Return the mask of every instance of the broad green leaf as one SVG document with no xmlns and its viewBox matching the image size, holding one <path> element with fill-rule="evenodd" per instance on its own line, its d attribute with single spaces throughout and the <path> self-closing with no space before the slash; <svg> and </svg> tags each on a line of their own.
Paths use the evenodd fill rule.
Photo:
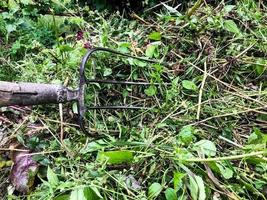
<svg viewBox="0 0 267 200">
<path fill-rule="evenodd" d="M 147 66 L 147 63 L 137 59 L 134 59 L 133 62 L 134 64 L 140 67 L 144 67 Z"/>
<path fill-rule="evenodd" d="M 102 198 L 100 194 L 100 198 L 99 196 L 95 191 L 95 190 L 90 187 L 80 187 L 75 189 L 71 192 L 69 200 L 100 200 L 98 199 Z"/>
<path fill-rule="evenodd" d="M 57 175 L 54 173 L 50 167 L 51 166 L 48 166 L 47 171 L 47 177 L 48 181 L 51 185 L 52 186 L 57 186 L 59 182 Z"/>
<path fill-rule="evenodd" d="M 165 194 L 166 200 L 177 200 L 177 198 L 178 200 L 177 195 L 174 189 L 170 188 L 167 188 L 165 192 Z"/>
<path fill-rule="evenodd" d="M 133 153 L 131 151 L 127 151 L 125 150 L 123 151 L 116 151 L 100 152 L 98 153 L 97 160 L 102 161 L 107 160 L 108 164 L 115 164 L 128 163 L 132 162 L 133 158 Z"/>
<path fill-rule="evenodd" d="M 240 35 L 241 33 L 235 22 L 232 20 L 225 20 L 224 23 L 224 27 L 227 31 L 238 34 Z"/>
<path fill-rule="evenodd" d="M 233 171 L 229 168 L 222 165 L 223 164 L 216 163 L 216 165 L 219 169 L 221 174 L 225 179 L 229 179 L 233 177 Z"/>
<path fill-rule="evenodd" d="M 189 176 L 189 188 L 191 196 L 193 200 L 198 200 L 198 191 L 199 193 L 198 185 L 195 179 L 191 176 Z"/>
<path fill-rule="evenodd" d="M 33 0 L 20 0 L 21 3 L 25 5 L 34 4 Z"/>
<path fill-rule="evenodd" d="M 161 40 L 161 33 L 157 32 L 152 32 L 151 34 L 150 32 L 149 39 L 158 41 Z"/>
<path fill-rule="evenodd" d="M 84 195 L 84 188 L 82 187 L 80 187 L 75 189 L 71 192 L 70 199 L 71 200 L 87 200 L 85 196 Z"/>
<path fill-rule="evenodd" d="M 64 194 L 66 195 L 60 195 L 54 198 L 53 200 L 69 200 L 70 199 L 70 195 L 68 194 Z"/>
<path fill-rule="evenodd" d="M 146 52 L 145 52 L 147 57 L 152 58 L 153 57 L 156 50 L 156 46 L 154 45 L 149 45 L 146 50 Z"/>
<path fill-rule="evenodd" d="M 261 132 L 261 130 L 255 127 L 254 126 L 252 134 L 249 136 L 248 140 L 248 144 L 266 144 L 267 140 L 267 135 Z"/>
<path fill-rule="evenodd" d="M 193 132 L 193 127 L 191 126 L 186 126 L 182 127 L 182 128 L 179 133 L 178 136 L 181 141 L 182 142 L 187 145 L 191 143 L 192 142 L 194 137 Z"/>
<path fill-rule="evenodd" d="M 75 16 L 76 17 L 72 16 L 74 17 L 68 17 L 68 21 L 72 24 L 78 25 L 79 26 L 83 26 L 85 24 L 85 20 L 81 17 Z"/>
<path fill-rule="evenodd" d="M 177 192 L 182 186 L 182 183 L 183 179 L 186 175 L 185 173 L 177 172 L 176 173 L 175 171 L 173 180 L 174 188 Z"/>
<path fill-rule="evenodd" d="M 108 76 L 112 74 L 112 69 L 110 68 L 106 68 L 105 67 L 103 76 Z"/>
<path fill-rule="evenodd" d="M 8 8 L 11 10 L 15 11 L 19 9 L 19 5 L 17 4 L 15 0 L 8 0 Z"/>
<path fill-rule="evenodd" d="M 223 11 L 227 13 L 231 11 L 235 8 L 235 5 L 226 5 L 223 7 Z"/>
<path fill-rule="evenodd" d="M 196 85 L 193 81 L 187 80 L 183 80 L 182 82 L 182 86 L 186 89 L 190 90 L 195 91 L 197 90 L 197 86 Z"/>
<path fill-rule="evenodd" d="M 199 192 L 198 196 L 198 200 L 205 200 L 206 198 L 205 188 L 203 180 L 200 176 L 196 176 L 194 177 L 198 186 L 198 194 Z"/>
<path fill-rule="evenodd" d="M 108 41 L 108 36 L 106 32 L 104 32 L 101 37 L 101 41 L 103 46 L 107 46 L 106 45 Z"/>
<path fill-rule="evenodd" d="M 176 9 L 180 6 L 173 7 L 166 5 L 168 4 L 162 3 L 163 6 L 171 13 L 176 14 L 176 16 L 181 16 L 181 13 Z"/>
<path fill-rule="evenodd" d="M 267 61 L 265 59 L 259 58 L 259 60 L 258 58 L 254 67 L 254 72 L 255 70 L 256 75 L 262 75 L 267 69 Z"/>
<path fill-rule="evenodd" d="M 161 184 L 160 184 L 156 182 L 154 182 L 148 189 L 148 197 L 149 199 L 153 199 L 157 197 L 161 192 L 163 188 L 162 188 Z"/>
<path fill-rule="evenodd" d="M 76 102 L 75 101 L 72 105 L 72 110 L 74 114 L 78 114 L 78 106 Z"/>
<path fill-rule="evenodd" d="M 74 48 L 68 45 L 60 45 L 59 48 L 61 52 L 69 52 L 74 50 Z"/>
<path fill-rule="evenodd" d="M 104 199 L 103 198 L 99 191 L 96 187 L 90 186 L 90 187 L 94 192 L 100 199 Z"/>
<path fill-rule="evenodd" d="M 157 90 L 158 89 L 154 86 L 153 85 L 149 86 L 146 90 L 145 88 L 145 94 L 148 96 L 152 96 L 156 94 Z"/>
<path fill-rule="evenodd" d="M 266 66 L 258 65 L 256 65 L 255 70 L 257 75 L 259 75 L 263 74 L 266 70 L 267 69 Z"/>
<path fill-rule="evenodd" d="M 249 145 L 250 144 L 254 142 L 252 141 L 256 141 L 258 139 L 258 135 L 254 132 L 253 132 L 249 135 L 248 140 Z"/>
<path fill-rule="evenodd" d="M 93 141 L 89 143 L 83 148 L 80 151 L 81 154 L 88 154 L 89 152 L 93 152 L 98 150 L 102 150 L 100 149 L 104 148 L 102 147 L 106 145 L 106 141 L 105 143 L 102 139 L 94 141 Z"/>
<path fill-rule="evenodd" d="M 11 24 L 7 24 L 6 27 L 7 32 L 10 33 L 16 30 L 16 25 Z"/>
<path fill-rule="evenodd" d="M 4 167 L 6 163 L 6 161 L 1 161 L 0 159 L 0 169 Z M 0 158 L 1 160 L 1 156 Z"/>
<path fill-rule="evenodd" d="M 118 48 L 118 52 L 119 51 L 123 53 L 129 53 L 129 50 L 131 46 L 131 44 L 126 42 L 122 42 L 124 43 L 120 43 Z"/>
<path fill-rule="evenodd" d="M 206 155 L 207 156 L 215 156 L 216 154 L 216 148 L 215 144 L 211 141 L 207 140 L 203 139 L 205 140 L 200 140 L 199 142 L 195 143 L 193 148 L 195 149 L 193 150 L 199 151 Z"/>
<path fill-rule="evenodd" d="M 91 187 L 85 187 L 83 193 L 84 191 L 84 196 L 86 200 L 96 200 L 100 199 L 98 196 Z"/>
<path fill-rule="evenodd" d="M 58 191 L 65 191 L 65 190 L 70 188 L 74 188 L 77 184 L 76 182 L 72 182 L 71 180 L 69 181 L 60 182 L 60 183 L 57 187 Z"/>
</svg>

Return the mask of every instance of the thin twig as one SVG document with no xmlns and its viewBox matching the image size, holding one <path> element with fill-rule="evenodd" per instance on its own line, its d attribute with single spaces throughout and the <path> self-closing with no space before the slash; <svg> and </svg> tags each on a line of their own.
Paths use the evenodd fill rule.
<svg viewBox="0 0 267 200">
<path fill-rule="evenodd" d="M 201 85 L 201 87 L 199 91 L 198 106 L 197 111 L 197 115 L 196 119 L 199 120 L 200 116 L 201 107 L 202 97 L 204 87 L 207 76 L 207 64 L 205 60 L 204 65 L 204 70 L 203 79 Z"/>
<path fill-rule="evenodd" d="M 266 149 L 265 151 L 252 152 L 252 153 L 237 155 L 228 156 L 212 158 L 198 158 L 184 159 L 180 159 L 180 160 L 188 162 L 205 162 L 218 161 L 233 160 L 237 160 L 250 157 L 262 155 L 267 153 Z"/>
<path fill-rule="evenodd" d="M 14 151 L 23 152 L 27 152 L 30 150 L 23 149 L 9 148 L 0 148 L 0 151 Z"/>
<path fill-rule="evenodd" d="M 203 2 L 203 0 L 199 0 L 192 6 L 194 7 L 190 8 L 188 12 L 187 13 L 188 18 L 189 17 L 200 7 Z"/>
<path fill-rule="evenodd" d="M 62 144 L 63 142 L 64 134 L 64 130 L 63 115 L 63 107 L 62 103 L 59 104 L 59 108 L 60 122 L 60 140 Z"/>
<path fill-rule="evenodd" d="M 231 113 L 227 113 L 219 115 L 209 117 L 200 121 L 195 122 L 190 125 L 194 125 L 202 123 L 208 121 L 212 119 L 220 118 L 222 117 L 233 116 L 249 112 L 254 112 L 252 111 L 256 112 L 254 111 L 259 110 L 267 108 L 267 105 L 264 106 L 256 108 L 251 108 L 244 110 L 236 112 Z"/>
<path fill-rule="evenodd" d="M 164 2 L 162 2 L 156 5 L 145 10 L 144 9 L 144 13 L 145 13 L 159 7 L 163 5 L 164 4 L 166 4 L 174 0 L 168 0 Z"/>
</svg>

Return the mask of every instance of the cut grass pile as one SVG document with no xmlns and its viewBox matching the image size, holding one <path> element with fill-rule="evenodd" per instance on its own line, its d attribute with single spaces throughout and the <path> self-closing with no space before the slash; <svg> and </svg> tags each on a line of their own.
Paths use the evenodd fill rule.
<svg viewBox="0 0 267 200">
<path fill-rule="evenodd" d="M 70 87 L 77 87 L 79 79 L 78 72 L 79 65 L 88 48 L 101 46 L 113 49 L 136 56 L 157 60 L 159 64 L 152 64 L 130 58 L 121 57 L 106 53 L 97 53 L 87 64 L 86 75 L 90 78 L 108 79 L 151 82 L 151 86 L 133 86 L 102 84 L 92 84 L 86 88 L 86 101 L 89 106 L 104 105 L 136 105 L 147 109 L 133 110 L 91 110 L 86 113 L 86 122 L 93 136 L 88 137 L 77 126 L 77 106 L 74 102 L 63 105 L 49 105 L 29 107 L 16 107 L 1 108 L 0 123 L 0 187 L 2 198 L 19 199 L 154 199 L 180 200 L 191 199 L 267 199 L 267 159 L 266 155 L 267 129 L 267 6 L 264 1 L 241 0 L 237 2 L 225 1 L 214 3 L 198 0 L 180 4 L 176 1 L 167 1 L 145 9 L 140 13 L 98 12 L 86 6 L 78 6 L 74 3 L 53 1 L 45 14 L 40 14 L 34 1 L 21 1 L 20 5 L 12 1 L 7 5 L 3 4 L 3 11 L 0 16 L 0 80 L 64 84 Z M 38 172 L 29 174 L 32 183 L 26 183 L 27 194 L 17 192 L 8 179 L 11 169 L 9 160 L 15 161 L 15 151 L 28 150 L 31 158 L 38 163 Z"/>
</svg>

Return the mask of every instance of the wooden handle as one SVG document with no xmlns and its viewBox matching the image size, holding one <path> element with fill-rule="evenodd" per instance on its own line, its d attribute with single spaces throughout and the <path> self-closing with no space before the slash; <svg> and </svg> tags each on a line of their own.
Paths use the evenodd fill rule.
<svg viewBox="0 0 267 200">
<path fill-rule="evenodd" d="M 68 101 L 73 100 L 75 100 L 76 96 L 76 93 L 71 96 L 73 98 L 69 98 L 69 92 L 74 92 L 69 90 L 66 87 L 58 85 L 49 84 L 27 83 L 17 83 L 0 81 L 0 107 L 6 106 L 17 105 L 35 105 L 53 103 L 59 103 Z"/>
</svg>

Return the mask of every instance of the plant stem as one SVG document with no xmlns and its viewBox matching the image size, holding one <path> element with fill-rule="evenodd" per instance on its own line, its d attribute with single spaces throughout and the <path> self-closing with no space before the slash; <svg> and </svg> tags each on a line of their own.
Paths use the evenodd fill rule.
<svg viewBox="0 0 267 200">
<path fill-rule="evenodd" d="M 213 158 L 199 158 L 185 159 L 181 159 L 182 161 L 191 162 L 206 162 L 217 161 L 232 160 L 236 160 L 245 158 L 250 157 L 266 154 L 267 152 L 267 151 L 260 151 L 256 152 L 252 152 L 247 154 L 236 155 L 228 156 Z"/>
<path fill-rule="evenodd" d="M 192 8 L 190 8 L 187 14 L 188 17 L 190 17 L 201 5 L 203 1 L 204 0 L 198 0 L 194 5 Z"/>
</svg>

